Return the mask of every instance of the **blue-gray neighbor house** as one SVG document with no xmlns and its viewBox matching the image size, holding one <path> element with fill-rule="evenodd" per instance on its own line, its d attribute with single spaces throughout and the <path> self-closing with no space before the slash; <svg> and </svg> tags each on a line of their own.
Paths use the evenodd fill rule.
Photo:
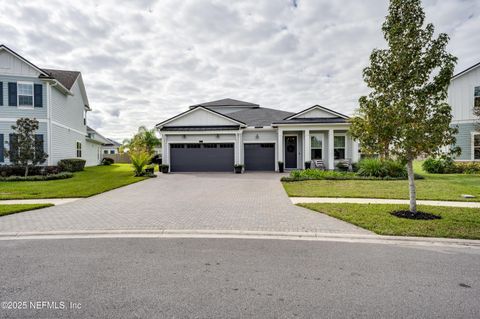
<svg viewBox="0 0 480 319">
<path fill-rule="evenodd" d="M 480 133 L 477 129 L 476 124 L 480 121 L 475 116 L 473 112 L 474 106 L 480 106 L 480 63 L 478 63 L 453 76 L 448 92 L 448 101 L 452 109 L 452 113 L 453 117 L 452 124 L 457 125 L 459 129 L 457 137 L 457 145 L 461 148 L 462 152 L 460 156 L 456 157 L 456 161 L 480 161 Z"/>
</svg>

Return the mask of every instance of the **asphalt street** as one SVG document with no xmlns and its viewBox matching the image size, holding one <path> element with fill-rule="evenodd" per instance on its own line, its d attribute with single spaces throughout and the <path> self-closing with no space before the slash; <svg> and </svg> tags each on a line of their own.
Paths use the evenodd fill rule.
<svg viewBox="0 0 480 319">
<path fill-rule="evenodd" d="M 281 240 L 237 239 L 158 239 L 121 238 L 101 239 L 84 239 L 0 240 L 0 299 L 1 303 L 0 318 L 480 318 L 480 250 L 471 248 L 442 248 L 410 247 L 394 245 Z"/>
</svg>

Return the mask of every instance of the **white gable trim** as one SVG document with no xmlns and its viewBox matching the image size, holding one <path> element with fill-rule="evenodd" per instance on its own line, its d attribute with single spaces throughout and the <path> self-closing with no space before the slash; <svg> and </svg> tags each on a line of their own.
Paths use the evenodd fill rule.
<svg viewBox="0 0 480 319">
<path fill-rule="evenodd" d="M 6 51 L 24 63 L 28 65 L 37 71 L 41 74 L 48 77 L 50 76 L 44 71 L 38 67 L 21 56 L 6 46 L 2 44 L 1 46 L 0 44 L 0 50 L 4 50 Z"/>
<path fill-rule="evenodd" d="M 345 119 L 349 119 L 349 117 L 345 115 L 334 111 L 327 108 L 323 107 L 319 105 L 315 105 L 311 107 L 300 112 L 290 116 L 290 117 L 285 118 L 285 120 L 288 120 L 296 118 L 302 115 L 315 109 L 318 109 L 327 113 L 329 113 L 337 117 L 340 117 Z"/>
<path fill-rule="evenodd" d="M 466 74 L 480 67 L 480 62 L 476 64 L 458 73 L 451 78 L 451 80 L 453 80 Z"/>
<path fill-rule="evenodd" d="M 202 106 L 199 106 L 182 113 L 179 114 L 167 120 L 156 125 L 157 128 L 160 128 L 173 121 L 181 118 L 199 110 L 208 112 L 216 116 L 220 117 L 238 125 L 244 126 L 245 128 L 246 124 L 244 123 L 239 121 L 222 114 L 211 110 Z"/>
</svg>

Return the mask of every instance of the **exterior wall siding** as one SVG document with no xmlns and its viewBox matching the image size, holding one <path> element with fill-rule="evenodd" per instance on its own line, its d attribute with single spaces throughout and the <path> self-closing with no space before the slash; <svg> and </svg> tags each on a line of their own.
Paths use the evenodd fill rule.
<svg viewBox="0 0 480 319">
<path fill-rule="evenodd" d="M 480 86 L 480 68 L 477 68 L 451 81 L 448 91 L 448 101 L 452 108 L 453 121 L 454 123 L 465 122 L 472 122 L 475 118 L 473 113 L 474 99 L 474 86 Z"/>
<path fill-rule="evenodd" d="M 85 153 L 84 158 L 86 161 L 86 166 L 94 166 L 99 165 L 103 155 L 102 154 L 102 148 L 101 144 L 95 143 L 88 140 L 86 140 L 85 146 L 81 146 L 84 148 Z"/>
<path fill-rule="evenodd" d="M 9 149 L 9 134 L 13 133 L 11 126 L 15 124 L 15 122 L 13 121 L 0 121 L 0 134 L 3 134 L 3 139 L 4 143 L 3 145 L 4 149 Z M 46 122 L 40 122 L 39 124 L 39 128 L 35 134 L 39 134 L 43 135 L 44 145 L 44 150 L 48 155 L 48 145 L 47 130 L 47 126 Z M 0 162 L 0 166 L 2 164 L 10 164 L 10 162 L 7 157 L 4 157 L 4 161 Z"/>
<path fill-rule="evenodd" d="M 52 153 L 50 156 L 52 165 L 56 165 L 59 160 L 63 159 L 72 158 L 76 158 L 76 142 L 78 141 L 82 143 L 82 156 L 85 160 L 85 150 L 86 140 L 85 135 L 79 133 L 53 124 L 51 127 L 52 139 Z"/>
<path fill-rule="evenodd" d="M 459 132 L 456 136 L 456 146 L 459 146 L 461 149 L 461 155 L 456 157 L 455 159 L 458 160 L 468 161 L 472 160 L 472 146 L 471 148 L 472 140 L 472 132 L 475 132 L 475 123 L 461 123 L 455 125 L 458 125 Z"/>
<path fill-rule="evenodd" d="M 83 99 L 80 90 L 79 85 L 77 80 L 71 89 L 73 96 L 64 94 L 53 87 L 51 90 L 51 105 L 52 109 L 51 116 L 52 121 L 57 122 L 74 129 L 86 133 L 86 126 L 84 123 L 84 112 L 85 108 Z"/>
<path fill-rule="evenodd" d="M 3 105 L 0 105 L 0 118 L 12 118 L 16 119 L 22 117 L 34 118 L 41 119 L 47 119 L 47 93 L 46 89 L 47 85 L 42 81 L 37 78 L 27 77 L 14 76 L 10 76 L 0 75 L 0 82 L 3 82 Z M 23 81 L 31 82 L 35 84 L 42 84 L 42 89 L 43 107 L 36 107 L 31 109 L 19 108 L 16 106 L 9 106 L 8 95 L 8 82 L 18 82 Z"/>
</svg>

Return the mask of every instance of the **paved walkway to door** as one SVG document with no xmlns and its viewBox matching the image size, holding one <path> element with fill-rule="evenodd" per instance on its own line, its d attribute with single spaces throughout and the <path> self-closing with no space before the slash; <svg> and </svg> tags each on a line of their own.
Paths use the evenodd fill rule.
<svg viewBox="0 0 480 319">
<path fill-rule="evenodd" d="M 372 234 L 367 231 L 342 221 L 293 205 L 279 182 L 280 175 L 273 173 L 248 173 L 239 175 L 222 173 L 161 174 L 156 178 L 134 184 L 92 197 L 48 208 L 0 217 L 0 233 L 64 231 L 137 230 L 227 230 L 336 233 L 363 234 Z"/>
</svg>

